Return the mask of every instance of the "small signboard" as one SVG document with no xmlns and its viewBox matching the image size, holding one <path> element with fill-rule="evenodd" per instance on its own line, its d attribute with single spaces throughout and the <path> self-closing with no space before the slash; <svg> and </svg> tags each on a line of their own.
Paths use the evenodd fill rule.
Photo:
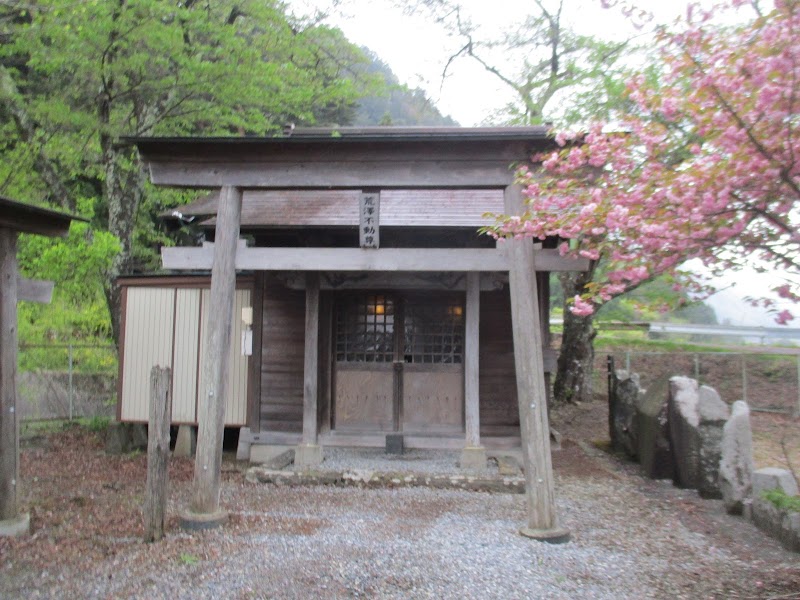
<svg viewBox="0 0 800 600">
<path fill-rule="evenodd" d="M 359 207 L 360 213 L 359 228 L 360 248 L 379 248 L 379 216 L 380 196 L 380 192 L 362 192 L 360 198 Z"/>
</svg>

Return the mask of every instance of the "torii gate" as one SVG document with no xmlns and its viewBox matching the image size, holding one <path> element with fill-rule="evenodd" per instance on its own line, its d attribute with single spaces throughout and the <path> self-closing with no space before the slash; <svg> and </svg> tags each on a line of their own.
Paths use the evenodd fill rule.
<svg viewBox="0 0 800 600">
<path fill-rule="evenodd" d="M 198 407 L 199 425 L 192 504 L 182 520 L 190 527 L 215 526 L 227 518 L 219 505 L 220 475 L 227 369 L 226 355 L 230 343 L 236 267 L 247 262 L 251 268 L 271 268 L 268 262 L 280 257 L 295 270 L 306 270 L 311 283 L 321 264 L 350 264 L 369 269 L 378 264 L 413 262 L 416 269 L 442 270 L 442 259 L 433 251 L 415 249 L 329 248 L 300 249 L 237 249 L 243 189 L 348 189 L 371 190 L 406 188 L 504 189 L 504 211 L 511 216 L 525 210 L 521 187 L 515 184 L 512 164 L 528 164 L 533 153 L 553 144 L 546 127 L 507 128 L 380 128 L 296 131 L 291 137 L 261 138 L 129 138 L 149 168 L 152 182 L 157 185 L 220 189 L 210 291 L 210 321 L 203 365 L 207 401 Z M 555 508 L 536 274 L 539 263 L 570 260 L 536 250 L 531 239 L 509 240 L 502 249 L 462 249 L 461 269 L 448 261 L 447 268 L 474 272 L 503 270 L 509 272 L 515 363 L 526 486 L 527 523 L 521 534 L 544 541 L 561 542 L 569 540 L 569 532 L 559 526 Z M 319 455 L 314 419 L 309 419 L 316 402 L 316 344 L 307 342 L 303 438 L 297 454 L 307 461 Z M 187 269 L 207 263 L 208 249 L 182 249 Z M 307 324 L 317 318 L 318 286 L 307 286 Z M 579 270 L 587 268 L 580 260 L 551 270 Z"/>
<path fill-rule="evenodd" d="M 16 384 L 17 360 L 17 302 L 21 300 L 49 303 L 53 288 L 53 282 L 28 280 L 19 277 L 17 263 L 17 240 L 20 232 L 54 237 L 67 235 L 71 221 L 84 219 L 70 215 L 17 202 L 0 196 L 0 536 L 18 535 L 28 533 L 30 525 L 29 514 L 19 514 L 18 506 L 19 456 L 19 431 Z"/>
</svg>

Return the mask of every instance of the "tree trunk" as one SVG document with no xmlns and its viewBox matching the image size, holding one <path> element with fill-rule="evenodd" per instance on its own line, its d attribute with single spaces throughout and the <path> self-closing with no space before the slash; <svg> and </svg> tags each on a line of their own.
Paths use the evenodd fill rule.
<svg viewBox="0 0 800 600">
<path fill-rule="evenodd" d="M 105 293 L 111 319 L 113 340 L 118 347 L 120 339 L 121 313 L 121 290 L 116 280 L 120 276 L 130 274 L 134 259 L 133 252 L 133 235 L 137 212 L 144 194 L 144 179 L 146 175 L 141 168 L 134 150 L 113 147 L 110 142 L 103 155 L 105 177 L 104 184 L 104 195 L 108 208 L 108 229 L 120 241 L 120 251 L 113 261 L 106 285 Z"/>
<path fill-rule="evenodd" d="M 594 353 L 593 342 L 596 335 L 593 325 L 594 315 L 584 316 L 576 316 L 570 310 L 569 300 L 584 291 L 584 286 L 592 280 L 595 270 L 594 262 L 587 272 L 572 272 L 560 274 L 559 279 L 563 288 L 565 297 L 562 341 L 557 363 L 553 394 L 553 405 L 590 401 L 592 397 L 592 382 Z"/>
</svg>

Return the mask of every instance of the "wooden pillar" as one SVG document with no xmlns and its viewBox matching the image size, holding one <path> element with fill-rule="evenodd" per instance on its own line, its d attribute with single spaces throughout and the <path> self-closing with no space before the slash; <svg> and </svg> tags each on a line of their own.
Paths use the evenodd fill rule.
<svg viewBox="0 0 800 600">
<path fill-rule="evenodd" d="M 170 430 L 172 403 L 171 388 L 171 369 L 153 365 L 151 370 L 150 383 L 150 409 L 148 433 L 147 467 L 146 490 L 143 510 L 145 534 L 144 542 L 154 542 L 163 539 L 166 516 L 170 446 Z"/>
<path fill-rule="evenodd" d="M 7 228 L 0 228 L 0 521 L 11 521 L 18 517 L 18 496 L 17 492 L 19 472 L 18 449 L 18 426 L 16 400 L 17 342 L 17 293 L 18 281 L 16 253 L 18 232 Z"/>
<path fill-rule="evenodd" d="M 532 538 L 555 543 L 568 541 L 570 532 L 558 526 L 555 501 L 542 351 L 542 334 L 538 304 L 538 295 L 535 266 L 535 252 L 532 239 L 507 240 L 510 263 L 509 280 L 511 303 L 513 339 L 523 458 L 526 484 L 527 525 L 520 530 L 521 534 Z M 524 210 L 522 188 L 515 184 L 506 188 L 504 196 L 504 209 L 507 215 L 520 215 Z"/>
<path fill-rule="evenodd" d="M 198 404 L 198 435 L 194 476 L 194 487 L 190 513 L 184 520 L 184 525 L 190 528 L 200 526 L 191 522 L 193 515 L 200 515 L 205 527 L 222 523 L 227 516 L 219 510 L 220 478 L 225 409 L 225 394 L 227 390 L 230 351 L 235 301 L 235 259 L 238 242 L 242 201 L 242 191 L 238 188 L 226 186 L 221 189 L 215 234 L 215 238 L 205 351 L 202 364 L 202 379 L 205 383 L 204 396 Z"/>
<path fill-rule="evenodd" d="M 486 466 L 486 450 L 481 446 L 480 435 L 479 400 L 479 336 L 480 314 L 480 272 L 468 272 L 466 280 L 465 332 L 464 349 L 464 364 L 465 380 L 464 384 L 465 416 L 465 447 L 462 453 L 460 464 L 462 468 L 483 470 Z"/>
<path fill-rule="evenodd" d="M 465 414 L 466 446 L 471 447 L 480 447 L 479 418 L 479 332 L 480 298 L 480 272 L 468 272 L 466 286 L 466 294 L 465 353 L 464 359 L 465 379 Z"/>
<path fill-rule="evenodd" d="M 260 433 L 260 427 L 262 359 L 263 345 L 263 307 L 264 285 L 264 271 L 256 271 L 254 278 L 254 285 L 251 304 L 253 311 L 252 336 L 252 354 L 249 358 L 248 367 L 248 402 L 247 425 L 251 433 Z"/>
<path fill-rule="evenodd" d="M 318 404 L 319 346 L 320 292 L 320 283 L 319 272 L 307 272 L 306 277 L 306 300 L 305 323 L 303 413 L 303 430 L 302 443 L 295 452 L 295 464 L 299 466 L 314 466 L 322 461 L 321 449 L 318 444 Z"/>
</svg>

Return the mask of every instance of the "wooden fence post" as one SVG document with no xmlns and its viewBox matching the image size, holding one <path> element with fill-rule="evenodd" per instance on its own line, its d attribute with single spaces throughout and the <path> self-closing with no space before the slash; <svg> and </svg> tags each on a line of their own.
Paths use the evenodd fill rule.
<svg viewBox="0 0 800 600">
<path fill-rule="evenodd" d="M 146 490 L 144 505 L 144 542 L 153 542 L 163 539 L 167 497 L 171 414 L 171 369 L 154 366 L 151 371 L 150 384 L 150 408 L 148 438 L 147 471 Z"/>
</svg>

